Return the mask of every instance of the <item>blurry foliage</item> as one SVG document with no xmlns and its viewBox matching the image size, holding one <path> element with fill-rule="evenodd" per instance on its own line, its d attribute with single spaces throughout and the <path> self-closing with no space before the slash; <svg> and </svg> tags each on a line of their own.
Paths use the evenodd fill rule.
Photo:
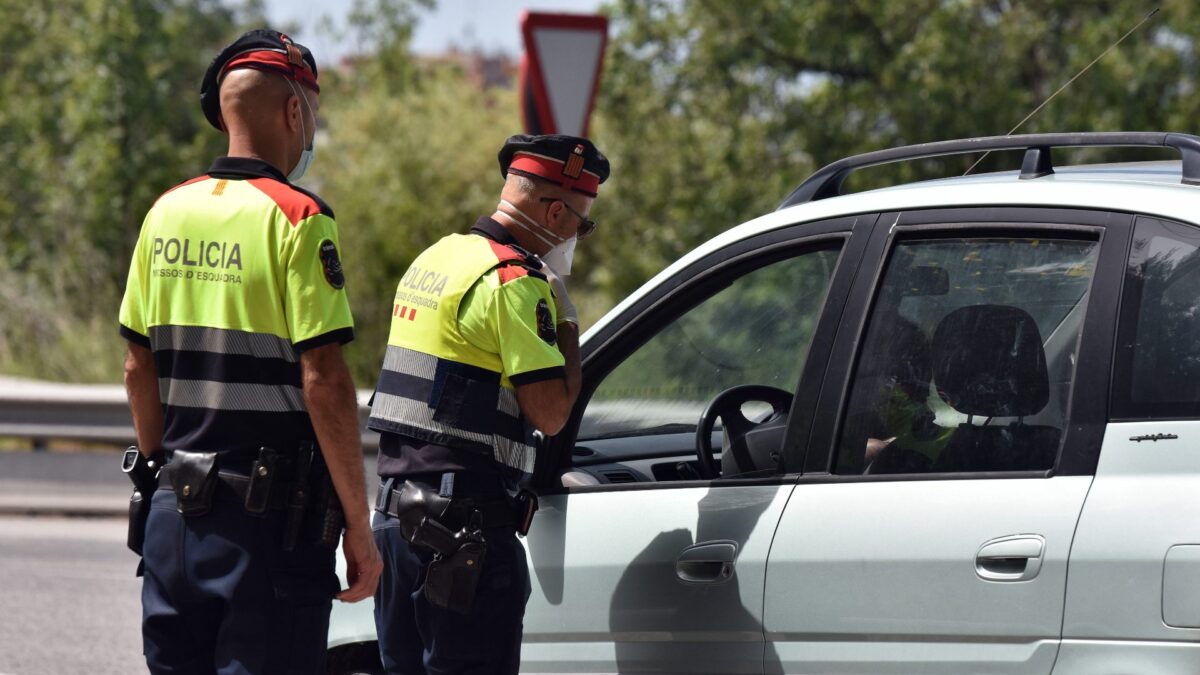
<svg viewBox="0 0 1200 675">
<path fill-rule="evenodd" d="M 587 323 L 683 253 L 715 234 L 775 207 L 811 170 L 845 155 L 903 144 L 1004 132 L 1138 21 L 1153 5 L 1141 2 L 965 0 L 824 0 L 733 3 L 720 0 L 617 0 L 608 8 L 612 32 L 592 133 L 615 167 L 593 212 L 602 230 L 579 248 L 573 287 Z M 122 348 L 113 328 L 129 255 L 141 218 L 160 192 L 201 171 L 223 150 L 223 137 L 204 123 L 195 98 L 199 80 L 213 53 L 261 15 L 261 4 L 237 10 L 218 0 L 62 0 L 52 3 L 0 0 L 0 256 L 0 371 L 56 379 L 116 379 Z M 447 232 L 463 231 L 494 207 L 501 183 L 494 157 L 504 137 L 520 130 L 516 95 L 510 90 L 480 90 L 458 66 L 412 58 L 408 48 L 417 11 L 432 0 L 358 0 L 347 29 L 360 54 L 341 64 L 322 62 L 322 133 L 308 185 L 324 195 L 337 212 L 359 339 L 347 350 L 359 387 L 372 386 L 390 321 L 389 308 L 396 281 L 415 254 Z M 1195 79 L 1200 9 L 1185 0 L 1163 0 L 1161 14 L 1099 63 L 1020 131 L 1150 129 L 1189 131 L 1200 106 Z M 885 166 L 851 180 L 853 189 L 963 172 L 974 156 Z M 1014 168 L 1020 159 L 1011 153 L 990 156 L 980 169 Z M 1070 152 L 1071 161 L 1108 160 L 1111 152 Z"/>
<path fill-rule="evenodd" d="M 144 214 L 162 191 L 201 171 L 222 148 L 221 138 L 204 121 L 197 104 L 198 81 L 213 54 L 235 34 L 240 23 L 261 22 L 258 4 L 234 11 L 214 0 L 59 0 L 53 3 L 0 0 L 0 197 L 0 372 L 76 381 L 115 380 L 123 357 L 123 342 L 117 337 L 115 318 L 132 248 Z"/>
<path fill-rule="evenodd" d="M 613 160 L 614 174 L 594 212 L 610 226 L 591 246 L 581 248 L 581 267 L 610 298 L 625 296 L 659 268 L 720 231 L 771 210 L 814 169 L 848 155 L 900 145 L 1004 133 L 1158 5 L 1163 10 L 1021 128 L 1018 133 L 1058 131 L 1159 130 L 1194 131 L 1200 99 L 1195 80 L 1200 9 L 1191 1 L 1109 2 L 970 0 L 840 0 L 728 2 L 721 0 L 618 0 L 609 9 L 612 32 L 598 107 L 597 142 Z M 850 190 L 963 173 L 978 155 L 888 165 L 851 176 Z M 1020 153 L 992 154 L 976 171 L 1018 168 Z M 1056 158 L 1079 162 L 1131 156 L 1127 151 L 1077 151 Z"/>
<path fill-rule="evenodd" d="M 322 89 L 322 115 L 329 121 L 312 172 L 312 183 L 334 208 L 337 217 L 348 288 L 356 324 L 356 339 L 346 350 L 358 386 L 373 386 L 381 363 L 391 319 L 392 300 L 398 281 L 416 255 L 447 233 L 467 231 L 480 215 L 492 214 L 503 182 L 495 156 L 504 137 L 520 130 L 515 93 L 505 90 L 480 91 L 453 65 L 432 65 L 414 70 L 403 85 L 395 88 L 375 84 L 356 67 Z"/>
</svg>

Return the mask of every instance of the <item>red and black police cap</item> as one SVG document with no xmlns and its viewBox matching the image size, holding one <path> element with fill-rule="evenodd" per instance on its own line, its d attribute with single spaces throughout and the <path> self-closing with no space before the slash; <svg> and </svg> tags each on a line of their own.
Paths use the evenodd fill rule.
<svg viewBox="0 0 1200 675">
<path fill-rule="evenodd" d="M 599 185 L 608 178 L 610 171 L 609 160 L 586 138 L 564 135 L 515 135 L 508 138 L 498 155 L 502 175 L 515 174 L 545 180 L 593 198 L 597 196 Z"/>
<path fill-rule="evenodd" d="M 207 120 L 217 129 L 224 130 L 220 116 L 219 90 L 221 81 L 229 71 L 240 68 L 250 68 L 281 75 L 307 87 L 315 92 L 320 91 L 317 81 L 318 70 L 314 57 L 308 48 L 293 41 L 285 34 L 270 29 L 260 29 L 247 32 L 223 49 L 213 60 L 206 71 L 200 90 L 201 106 Z"/>
</svg>

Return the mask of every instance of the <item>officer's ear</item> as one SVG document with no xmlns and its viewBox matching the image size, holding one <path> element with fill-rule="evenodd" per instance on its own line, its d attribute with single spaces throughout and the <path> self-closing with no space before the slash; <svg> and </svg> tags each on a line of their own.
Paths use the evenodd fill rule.
<svg viewBox="0 0 1200 675">
<path fill-rule="evenodd" d="M 554 233 L 564 237 L 563 230 L 568 229 L 569 223 L 567 218 L 571 215 L 561 199 L 555 198 L 553 202 L 548 202 L 547 219 L 547 225 L 551 228 Z"/>
<path fill-rule="evenodd" d="M 304 122 L 302 116 L 304 113 L 303 108 L 303 104 L 299 99 L 298 95 L 293 92 L 288 95 L 285 106 L 285 119 L 290 131 L 295 131 L 299 130 Z"/>
</svg>

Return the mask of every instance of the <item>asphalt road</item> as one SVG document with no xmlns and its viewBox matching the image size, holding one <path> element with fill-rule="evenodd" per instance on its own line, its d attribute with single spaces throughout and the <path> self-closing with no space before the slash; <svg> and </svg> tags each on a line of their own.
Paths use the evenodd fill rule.
<svg viewBox="0 0 1200 675">
<path fill-rule="evenodd" d="M 134 576 L 138 559 L 125 547 L 127 507 L 131 486 L 120 470 L 120 452 L 46 452 L 0 451 L 0 675 L 121 674 L 147 672 L 141 653 L 140 618 L 141 580 Z M 363 465 L 374 488 L 375 456 L 366 457 Z"/>
<path fill-rule="evenodd" d="M 119 674 L 146 672 L 141 655 L 139 581 L 134 575 L 137 558 L 125 548 L 125 522 L 115 518 L 76 518 L 0 516 L 0 675 Z"/>
</svg>

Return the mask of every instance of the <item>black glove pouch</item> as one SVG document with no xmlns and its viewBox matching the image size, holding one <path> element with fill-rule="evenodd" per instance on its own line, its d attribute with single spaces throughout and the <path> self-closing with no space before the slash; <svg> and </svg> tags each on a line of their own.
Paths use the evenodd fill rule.
<svg viewBox="0 0 1200 675">
<path fill-rule="evenodd" d="M 456 552 L 449 556 L 438 556 L 429 564 L 424 589 L 426 599 L 432 604 L 465 615 L 470 614 L 483 568 L 485 551 L 485 544 L 481 541 L 468 541 L 460 546 Z"/>
<path fill-rule="evenodd" d="M 175 450 L 168 466 L 172 483 L 177 499 L 177 510 L 186 517 L 194 517 L 206 515 L 210 510 L 218 478 L 217 473 L 217 452 L 196 452 Z"/>
</svg>

